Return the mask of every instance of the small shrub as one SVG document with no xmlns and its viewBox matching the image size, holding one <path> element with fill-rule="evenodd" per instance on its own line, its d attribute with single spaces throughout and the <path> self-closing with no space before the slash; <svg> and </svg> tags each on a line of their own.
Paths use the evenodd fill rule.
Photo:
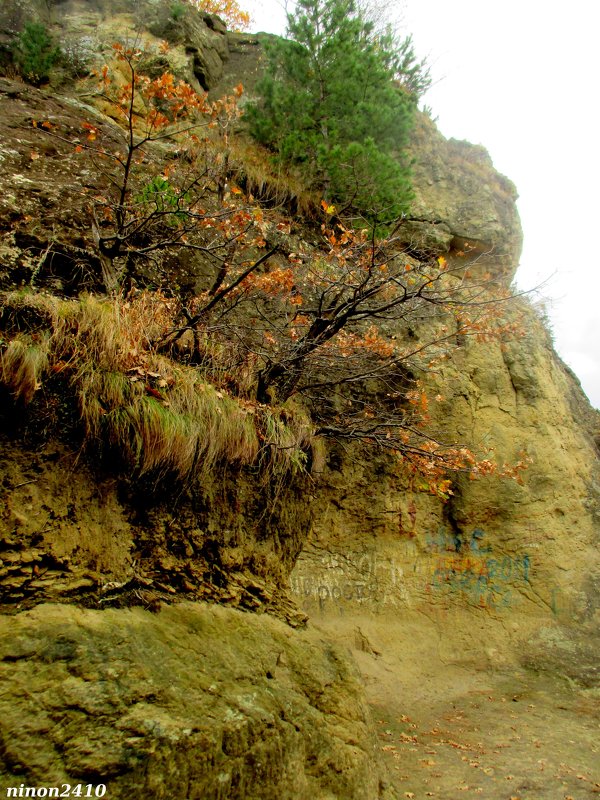
<svg viewBox="0 0 600 800">
<path fill-rule="evenodd" d="M 63 39 L 61 43 L 62 50 L 61 55 L 61 60 L 70 73 L 76 77 L 82 77 L 89 74 L 93 64 L 94 56 L 100 47 L 98 42 L 91 36 L 83 36 L 77 38 Z"/>
<path fill-rule="evenodd" d="M 154 177 L 141 191 L 135 199 L 136 203 L 144 207 L 144 213 L 148 215 L 153 213 L 158 216 L 162 215 L 165 223 L 171 226 L 175 226 L 180 222 L 185 222 L 188 215 L 185 210 L 186 206 L 191 202 L 188 194 L 178 194 L 169 181 L 164 176 L 160 175 Z"/>
<path fill-rule="evenodd" d="M 59 61 L 61 54 L 60 48 L 56 47 L 46 27 L 42 23 L 28 22 L 18 38 L 13 50 L 14 60 L 24 78 L 34 85 L 38 86 L 48 81 L 53 67 Z"/>
<path fill-rule="evenodd" d="M 185 3 L 179 2 L 174 2 L 170 7 L 170 15 L 173 21 L 179 21 L 185 15 L 186 11 L 186 7 Z"/>
</svg>

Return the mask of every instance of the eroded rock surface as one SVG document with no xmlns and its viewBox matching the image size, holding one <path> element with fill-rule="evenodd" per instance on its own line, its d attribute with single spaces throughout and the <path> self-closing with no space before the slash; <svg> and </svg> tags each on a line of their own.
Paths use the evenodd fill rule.
<svg viewBox="0 0 600 800">
<path fill-rule="evenodd" d="M 456 481 L 446 504 L 403 478 L 389 457 L 332 449 L 320 479 L 287 495 L 275 520 L 265 522 L 262 489 L 250 480 L 220 476 L 195 503 L 142 506 L 132 487 L 90 470 L 74 446 L 44 436 L 45 418 L 24 435 L 12 421 L 2 442 L 0 576 L 7 615 L 0 620 L 3 689 L 0 695 L 0 764 L 13 783 L 107 782 L 109 797 L 190 798 L 377 798 L 389 792 L 378 765 L 363 689 L 346 653 L 349 648 L 360 665 L 368 698 L 392 727 L 401 718 L 405 692 L 411 692 L 411 713 L 429 702 L 430 688 L 442 674 L 458 684 L 464 671 L 526 675 L 526 686 L 541 672 L 563 677 L 591 698 L 598 685 L 599 510 L 598 421 L 572 375 L 558 360 L 542 325 L 528 305 L 514 304 L 526 336 L 503 343 L 463 341 L 453 361 L 428 378 L 434 422 L 448 439 L 493 448 L 499 462 L 531 457 L 521 485 L 509 480 Z M 90 114 L 98 125 L 113 124 L 85 106 L 3 79 L 0 83 L 1 288 L 30 283 L 67 294 L 94 288 L 93 243 L 79 192 L 98 190 L 87 166 L 73 162 L 71 145 L 50 137 L 33 122 L 60 123 L 71 138 Z M 404 230 L 407 247 L 509 283 L 518 262 L 521 238 L 512 183 L 495 172 L 483 148 L 446 140 L 422 117 L 413 135 L 416 204 Z M 243 80 L 250 96 L 261 67 L 261 37 L 225 34 L 216 22 L 198 18 L 195 34 L 170 16 L 148 15 L 149 36 L 170 40 L 169 64 L 180 75 L 219 94 Z M 55 31 L 69 31 L 92 64 L 111 38 L 136 22 L 130 2 L 72 3 L 42 4 Z M 321 629 L 296 631 L 271 618 L 202 604 L 169 606 L 172 595 L 197 596 L 208 586 L 211 599 L 260 611 L 270 610 L 299 623 L 282 589 L 302 547 L 290 581 L 297 603 Z M 172 283 L 197 285 L 189 263 L 161 276 Z M 7 10 L 31 13 L 39 6 L 23 1 L 2 6 L 3 33 L 8 36 Z M 446 708 L 455 698 L 444 686 L 435 708 Z M 120 597 L 136 609 L 107 608 Z M 555 785 L 536 797 L 556 800 Z M 49 598 L 62 604 L 24 609 Z M 92 604 L 97 610 L 74 608 L 73 602 Z M 569 708 L 584 707 L 576 694 Z M 53 258 L 42 256 L 52 240 Z M 398 782 L 401 793 L 415 785 Z"/>
<path fill-rule="evenodd" d="M 345 653 L 312 632 L 296 632 L 272 619 L 202 604 L 186 604 L 154 614 L 141 610 L 94 612 L 61 605 L 44 605 L 15 617 L 0 617 L 0 671 L 3 689 L 0 699 L 0 788 L 18 785 L 24 781 L 39 786 L 56 786 L 62 783 L 104 783 L 111 798 L 148 797 L 167 800 L 178 797 L 201 800 L 323 800 L 334 797 L 367 800 L 387 796 L 373 730 L 357 673 Z"/>
<path fill-rule="evenodd" d="M 229 53 L 226 27 L 218 17 L 198 11 L 184 4 L 156 2 L 151 1 L 139 3 L 134 0 L 62 0 L 58 2 L 46 2 L 42 0 L 7 0 L 0 10 L 0 45 L 9 49 L 14 36 L 30 21 L 42 22 L 60 44 L 63 55 L 61 67 L 55 69 L 51 77 L 51 83 L 58 84 L 67 76 L 74 77 L 87 75 L 91 70 L 100 68 L 111 56 L 111 45 L 118 42 L 157 50 L 165 41 L 169 46 L 168 52 L 154 68 L 169 69 L 180 78 L 190 83 L 199 91 L 211 89 L 221 78 Z"/>
<path fill-rule="evenodd" d="M 431 388 L 442 396 L 434 411 L 444 431 L 492 447 L 499 462 L 515 462 L 524 451 L 533 461 L 522 474 L 522 485 L 506 478 L 456 481 L 453 496 L 444 504 L 422 492 L 411 492 L 403 480 L 394 475 L 392 460 L 374 460 L 361 453 L 329 459 L 315 513 L 314 536 L 303 552 L 292 575 L 292 587 L 307 613 L 337 634 L 343 629 L 347 643 L 353 645 L 358 625 L 373 649 L 403 664 L 412 657 L 416 663 L 461 662 L 500 669 L 523 660 L 539 669 L 545 665 L 586 685 L 598 685 L 597 661 L 593 655 L 598 646 L 599 500 L 598 453 L 592 437 L 582 424 L 585 401 L 569 372 L 557 360 L 538 320 L 527 310 L 527 337 L 508 344 L 473 343 L 460 350 L 452 365 L 443 368 Z"/>
</svg>

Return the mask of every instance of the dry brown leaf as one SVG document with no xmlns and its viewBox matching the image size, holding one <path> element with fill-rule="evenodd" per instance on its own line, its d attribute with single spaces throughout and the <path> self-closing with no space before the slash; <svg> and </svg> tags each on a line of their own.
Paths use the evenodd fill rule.
<svg viewBox="0 0 600 800">
<path fill-rule="evenodd" d="M 401 732 L 400 735 L 400 739 L 405 742 L 416 742 L 417 740 L 416 736 L 412 736 L 408 734 Z"/>
</svg>

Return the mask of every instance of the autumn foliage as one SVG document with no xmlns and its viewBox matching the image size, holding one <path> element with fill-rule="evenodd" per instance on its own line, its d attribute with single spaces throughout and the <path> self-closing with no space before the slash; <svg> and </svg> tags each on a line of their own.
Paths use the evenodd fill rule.
<svg viewBox="0 0 600 800">
<path fill-rule="evenodd" d="M 451 474 L 459 472 L 475 477 L 494 474 L 517 478 L 528 461 L 524 455 L 513 465 L 498 465 L 488 452 L 476 453 L 463 442 L 449 441 L 441 434 L 430 407 L 444 398 L 428 398 L 423 378 L 472 338 L 482 340 L 519 335 L 519 322 L 504 313 L 510 294 L 497 288 L 489 277 L 462 261 L 458 266 L 441 257 L 422 256 L 405 244 L 402 218 L 382 237 L 372 225 L 347 222 L 332 203 L 323 201 L 320 224 L 310 227 L 311 247 L 303 245 L 309 223 L 288 217 L 283 207 L 263 207 L 244 184 L 243 164 L 236 162 L 232 145 L 241 86 L 231 96 L 213 101 L 167 73 L 151 78 L 144 71 L 147 55 L 142 49 L 115 45 L 115 60 L 98 74 L 98 102 L 120 123 L 116 132 L 90 119 L 84 123 L 78 142 L 73 142 L 74 158 L 89 158 L 106 190 L 88 199 L 93 237 L 106 291 L 127 304 L 143 286 L 162 284 L 164 293 L 155 295 L 162 314 L 144 343 L 145 361 L 163 357 L 190 370 L 252 414 L 262 416 L 264 409 L 280 410 L 283 425 L 291 403 L 310 413 L 313 436 L 372 446 L 388 451 L 416 485 L 446 499 L 452 492 Z M 204 285 L 183 294 L 169 277 L 169 265 L 193 255 L 203 265 Z M 271 432 L 259 433 L 266 448 L 287 447 L 271 413 Z M 168 407 L 175 385 L 149 386 Z"/>
<path fill-rule="evenodd" d="M 151 79 L 143 72 L 148 54 L 141 48 L 116 44 L 114 68 L 105 65 L 99 74 L 99 102 L 123 126 L 123 134 L 101 133 L 99 126 L 89 122 L 83 124 L 84 139 L 76 145 L 75 152 L 88 154 L 108 184 L 108 192 L 93 199 L 92 210 L 94 236 L 102 263 L 105 287 L 114 292 L 126 278 L 132 278 L 140 261 L 152 262 L 157 255 L 175 249 L 191 249 L 203 252 L 216 263 L 223 264 L 236 240 L 237 233 L 247 232 L 246 218 L 239 218 L 237 203 L 207 210 L 214 195 L 221 197 L 225 183 L 229 129 L 239 114 L 237 101 L 243 90 L 240 84 L 233 95 L 212 101 L 169 73 Z M 206 244 L 213 237 L 200 233 L 220 228 L 224 234 L 222 244 Z M 167 143 L 172 158 L 165 163 L 156 147 L 157 143 Z M 208 151 L 211 136 L 222 146 L 213 145 L 209 159 Z"/>
<path fill-rule="evenodd" d="M 226 22 L 229 29 L 233 31 L 242 31 L 248 29 L 250 22 L 250 14 L 242 9 L 240 5 L 234 0 L 189 0 L 191 5 L 199 10 L 219 16 Z"/>
</svg>

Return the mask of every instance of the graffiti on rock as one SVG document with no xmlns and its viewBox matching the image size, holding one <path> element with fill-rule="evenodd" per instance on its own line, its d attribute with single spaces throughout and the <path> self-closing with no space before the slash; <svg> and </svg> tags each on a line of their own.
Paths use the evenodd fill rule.
<svg viewBox="0 0 600 800">
<path fill-rule="evenodd" d="M 318 600 L 320 607 L 332 602 L 337 605 L 349 602 L 363 603 L 369 601 L 384 604 L 406 600 L 406 589 L 403 579 L 403 569 L 397 564 L 395 559 L 382 557 L 371 549 L 366 551 L 343 554 L 324 553 L 318 558 L 316 571 L 314 563 L 310 575 L 302 575 L 297 572 L 292 576 L 291 587 L 293 592 L 306 600 Z"/>
<path fill-rule="evenodd" d="M 480 528 L 474 529 L 467 541 L 441 527 L 436 534 L 427 536 L 428 549 L 434 555 L 431 577 L 427 587 L 429 592 L 460 593 L 470 602 L 490 608 L 500 608 L 512 606 L 514 588 L 530 583 L 531 561 L 529 554 L 499 554 L 494 552 L 492 547 L 484 543 L 485 533 Z"/>
<path fill-rule="evenodd" d="M 530 584 L 532 561 L 529 553 L 501 552 L 490 544 L 483 529 L 475 528 L 466 538 L 441 526 L 437 531 L 407 542 L 400 542 L 385 551 L 377 550 L 373 544 L 361 551 L 342 553 L 317 551 L 303 558 L 292 575 L 291 589 L 303 602 L 317 603 L 322 610 L 331 603 L 341 611 L 349 604 L 376 606 L 412 607 L 416 604 L 438 602 L 462 602 L 492 610 L 507 608 L 513 605 L 519 597 L 519 590 Z"/>
</svg>

